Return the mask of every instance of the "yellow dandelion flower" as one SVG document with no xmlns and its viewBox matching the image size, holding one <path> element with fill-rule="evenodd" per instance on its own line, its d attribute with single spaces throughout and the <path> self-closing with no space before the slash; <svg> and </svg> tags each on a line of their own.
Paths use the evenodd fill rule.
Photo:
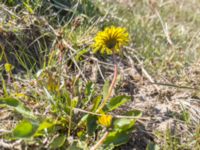
<svg viewBox="0 0 200 150">
<path fill-rule="evenodd" d="M 112 116 L 110 115 L 103 115 L 98 118 L 98 123 L 103 126 L 105 127 L 109 127 L 111 125 L 112 121 Z"/>
<path fill-rule="evenodd" d="M 11 72 L 14 67 L 10 64 L 8 63 L 7 62 L 4 66 L 7 73 L 11 73 Z"/>
<path fill-rule="evenodd" d="M 94 41 L 93 48 L 94 48 L 93 52 L 96 53 L 98 51 L 100 51 L 102 54 L 105 53 L 109 55 L 113 53 L 119 53 L 120 49 L 122 46 L 127 44 L 129 40 L 129 35 L 125 28 L 110 26 L 112 27 L 106 27 L 104 31 L 100 31 L 96 36 L 94 39 Z"/>
</svg>

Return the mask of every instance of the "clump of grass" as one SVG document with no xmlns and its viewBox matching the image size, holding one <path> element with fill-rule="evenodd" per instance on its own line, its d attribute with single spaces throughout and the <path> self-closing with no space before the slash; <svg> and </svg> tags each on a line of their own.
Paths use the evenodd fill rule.
<svg viewBox="0 0 200 150">
<path fill-rule="evenodd" d="M 59 31 L 53 28 L 51 24 L 44 23 L 42 28 L 40 20 L 35 20 L 35 22 L 29 25 L 31 34 L 26 31 L 26 37 L 20 37 L 17 33 L 14 37 L 24 42 L 11 45 L 16 49 L 14 54 L 19 63 L 28 71 L 30 70 L 29 66 L 35 68 L 34 63 L 39 62 L 39 66 L 35 69 L 41 68 L 40 69 L 35 76 L 33 83 L 29 82 L 25 83 L 30 89 L 26 89 L 32 94 L 28 96 L 24 93 L 18 92 L 17 87 L 10 91 L 8 85 L 10 82 L 4 82 L 4 98 L 0 98 L 0 104 L 14 110 L 22 115 L 23 119 L 18 123 L 11 133 L 5 134 L 4 137 L 19 139 L 28 139 L 36 144 L 41 144 L 41 139 L 47 137 L 48 140 L 46 148 L 62 148 L 66 147 L 73 148 L 91 149 L 104 148 L 113 148 L 127 142 L 129 138 L 129 133 L 133 128 L 136 122 L 141 116 L 141 112 L 133 109 L 120 115 L 116 115 L 112 112 L 131 99 L 130 96 L 123 95 L 111 97 L 117 76 L 116 66 L 115 69 L 114 78 L 110 86 L 108 81 L 104 84 L 102 91 L 96 90 L 95 85 L 91 82 L 89 82 L 82 72 L 75 57 L 79 52 L 71 46 L 66 38 L 72 39 L 72 43 L 75 48 L 81 48 L 81 52 L 83 46 L 77 45 L 78 35 L 74 36 L 74 33 L 82 32 L 86 29 L 84 28 L 80 30 L 78 25 L 71 24 L 66 24 L 59 28 Z M 127 43 L 128 39 L 128 35 L 124 29 L 111 27 L 113 31 L 106 33 L 108 37 L 113 33 L 117 35 L 112 39 L 106 42 L 106 47 L 113 50 L 113 55 L 120 50 L 124 43 Z M 44 106 L 48 108 L 39 110 L 40 114 L 36 115 L 19 99 L 28 99 L 32 96 L 35 99 L 45 100 Z M 41 33 L 41 31 L 47 31 L 51 36 L 45 38 L 51 42 L 42 42 L 45 33 Z M 17 80 L 14 76 L 10 77 L 10 71 L 6 71 L 8 76 L 13 82 Z M 7 58 L 8 63 L 10 63 L 9 54 L 11 53 L 5 52 L 3 57 Z M 57 25 L 62 25 L 62 21 L 66 22 L 65 18 L 59 18 Z M 86 52 L 92 49 L 90 46 L 85 46 Z M 32 45 L 36 54 L 30 52 Z M 71 76 L 73 73 L 76 74 L 78 69 L 79 76 Z M 28 42 L 27 40 L 30 36 L 34 36 Z M 35 59 L 35 55 L 38 58 L 32 62 L 31 58 Z M 40 103 L 42 102 L 34 100 L 34 103 Z M 52 47 L 48 47 L 53 40 Z M 31 144 L 27 140 L 26 145 Z M 84 51 L 79 57 L 85 54 Z M 45 57 L 40 55 L 44 53 Z M 72 74 L 68 74 L 70 70 Z M 115 42 L 111 43 L 113 39 Z"/>
<path fill-rule="evenodd" d="M 94 13 L 99 15 L 98 9 L 92 2 L 80 1 L 67 1 L 63 2 L 53 1 L 33 1 L 35 2 L 25 0 L 23 1 L 5 1 L 4 4 L 1 4 L 1 10 L 4 15 L 4 19 L 9 18 L 8 22 L 2 21 L 0 27 L 3 33 L 1 37 L 3 41 L 2 44 L 1 51 L 5 51 L 5 55 L 2 59 L 3 62 L 6 56 L 11 64 L 15 64 L 15 68 L 19 70 L 31 71 L 35 72 L 41 68 L 46 67 L 47 59 L 48 55 L 50 51 L 55 45 L 59 39 L 57 39 L 57 28 L 67 28 L 69 31 L 73 25 L 76 28 L 81 25 L 85 24 L 85 28 L 89 26 L 90 21 L 90 17 L 94 16 Z M 50 13 L 54 16 L 49 16 Z M 91 12 L 88 13 L 89 8 Z M 62 38 L 68 38 L 67 36 Z M 85 29 L 80 29 L 82 31 Z"/>
</svg>

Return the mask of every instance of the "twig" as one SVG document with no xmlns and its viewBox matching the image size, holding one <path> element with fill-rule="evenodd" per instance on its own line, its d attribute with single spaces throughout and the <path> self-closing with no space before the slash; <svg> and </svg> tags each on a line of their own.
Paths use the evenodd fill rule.
<svg viewBox="0 0 200 150">
<path fill-rule="evenodd" d="M 65 46 L 66 47 L 73 51 L 73 52 L 77 52 L 78 51 L 71 46 L 63 39 L 62 38 L 62 42 Z"/>
<path fill-rule="evenodd" d="M 113 118 L 119 118 L 134 119 L 149 120 L 149 118 L 147 117 L 142 117 L 138 116 L 140 117 L 130 116 L 116 115 L 112 115 Z M 101 114 L 93 112 L 88 111 L 78 108 L 74 108 L 73 107 L 74 111 L 76 111 L 88 114 L 99 116 L 103 116 L 103 114 Z M 70 108 L 69 106 L 68 108 Z"/>
<path fill-rule="evenodd" d="M 155 85 L 165 86 L 177 88 L 183 89 L 194 90 L 200 90 L 199 88 L 195 88 L 186 86 L 180 86 L 173 84 L 168 83 L 154 82 L 148 82 Z"/>
<path fill-rule="evenodd" d="M 110 132 L 106 131 L 101 139 L 89 150 L 95 150 L 99 148 L 101 146 L 108 135 L 109 133 Z"/>
<path fill-rule="evenodd" d="M 99 63 L 100 64 L 106 65 L 112 67 L 114 67 L 114 65 L 110 63 L 108 63 L 101 61 L 94 57 L 91 57 L 89 58 Z"/>
</svg>

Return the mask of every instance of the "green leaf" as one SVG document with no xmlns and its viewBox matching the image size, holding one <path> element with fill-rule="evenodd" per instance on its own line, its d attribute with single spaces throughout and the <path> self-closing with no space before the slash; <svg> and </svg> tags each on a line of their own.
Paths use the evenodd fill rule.
<svg viewBox="0 0 200 150">
<path fill-rule="evenodd" d="M 78 147 L 76 143 L 75 144 L 73 143 L 72 145 L 67 148 L 67 150 L 84 150 L 82 148 Z"/>
<path fill-rule="evenodd" d="M 76 107 L 78 103 L 78 97 L 74 97 L 71 102 L 71 106 L 74 108 L 76 108 Z"/>
<path fill-rule="evenodd" d="M 60 135 L 54 139 L 50 145 L 51 150 L 52 149 L 55 149 L 60 147 L 64 145 L 62 144 L 64 144 L 66 140 L 66 136 L 64 135 Z"/>
<path fill-rule="evenodd" d="M 142 112 L 138 110 L 132 109 L 134 110 L 129 111 L 124 114 L 125 115 L 129 117 L 136 117 L 132 119 L 133 118 L 125 118 L 115 119 L 114 124 L 114 129 L 117 131 L 126 131 L 130 129 L 134 126 L 137 119 L 138 118 L 142 116 Z"/>
<path fill-rule="evenodd" d="M 89 135 L 92 135 L 95 131 L 97 127 L 97 116 L 93 115 L 89 115 L 87 118 L 87 131 Z"/>
<path fill-rule="evenodd" d="M 102 95 L 103 95 L 103 99 L 105 99 L 108 94 L 109 88 L 109 81 L 108 80 L 106 81 L 105 82 L 103 86 Z"/>
<path fill-rule="evenodd" d="M 93 91 L 94 84 L 92 82 L 88 82 L 90 83 L 87 83 L 85 91 L 85 95 L 89 96 Z"/>
<path fill-rule="evenodd" d="M 53 98 L 46 88 L 44 86 L 43 88 L 45 93 L 47 97 L 47 101 L 48 99 L 51 103 L 51 104 L 55 105 L 56 104 Z"/>
<path fill-rule="evenodd" d="M 82 126 L 83 123 L 87 122 L 87 117 L 88 119 L 89 114 L 87 114 L 83 116 L 78 123 L 76 127 L 77 128 L 81 126 Z"/>
<path fill-rule="evenodd" d="M 94 103 L 92 110 L 93 111 L 97 110 L 98 107 L 102 99 L 102 96 L 97 96 L 93 101 L 93 105 Z"/>
<path fill-rule="evenodd" d="M 35 133 L 38 127 L 38 124 L 35 122 L 27 120 L 23 120 L 18 124 L 17 125 L 13 131 L 13 136 L 16 138 L 27 138 L 32 137 Z"/>
<path fill-rule="evenodd" d="M 92 82 L 88 82 L 90 83 L 87 83 L 85 91 L 86 98 L 84 100 L 84 104 L 87 105 L 88 103 L 88 101 L 89 103 L 93 95 L 94 91 L 94 84 Z"/>
<path fill-rule="evenodd" d="M 32 14 L 34 14 L 34 12 L 30 5 L 24 2 L 23 3 L 24 5 L 27 10 Z"/>
<path fill-rule="evenodd" d="M 17 107 L 19 105 L 19 101 L 13 98 L 0 98 L 0 105 L 3 104 L 14 107 Z"/>
<path fill-rule="evenodd" d="M 181 113 L 181 115 L 180 119 L 186 122 L 187 123 L 191 122 L 190 121 L 190 114 L 187 110 L 183 110 Z"/>
<path fill-rule="evenodd" d="M 134 109 L 132 110 L 127 112 L 123 115 L 136 117 L 138 118 L 142 116 L 142 112 L 139 110 Z"/>
<path fill-rule="evenodd" d="M 56 124 L 53 122 L 51 122 L 47 120 L 46 120 L 42 122 L 39 126 L 37 130 L 37 132 L 50 128 Z"/>
<path fill-rule="evenodd" d="M 25 107 L 23 103 L 18 100 L 14 98 L 0 98 L 0 105 L 5 105 L 11 108 L 12 108 L 23 115 L 23 116 L 34 119 L 37 117 L 35 116 L 34 115 L 27 107 Z"/>
<path fill-rule="evenodd" d="M 66 92 L 62 95 L 64 96 L 68 106 L 71 106 L 71 101 L 72 103 L 69 91 L 64 91 Z"/>
<path fill-rule="evenodd" d="M 146 148 L 146 150 L 160 150 L 160 147 L 156 144 L 151 142 L 151 143 L 148 144 Z"/>
<path fill-rule="evenodd" d="M 109 111 L 111 111 L 119 107 L 131 99 L 131 97 L 129 96 L 125 96 L 121 95 L 123 96 L 118 96 L 113 98 L 108 102 L 107 107 Z"/>
<path fill-rule="evenodd" d="M 65 101 L 60 101 L 59 104 L 60 102 L 62 106 L 64 103 L 66 104 L 65 109 L 64 109 L 68 116 L 69 115 L 70 115 L 72 107 L 73 108 L 72 104 L 73 106 L 72 101 L 71 97 L 70 99 L 70 93 L 68 91 L 64 91 L 66 92 L 63 94 L 63 96 L 65 99 Z M 77 101 L 74 101 L 74 106 L 76 102 Z M 62 97 L 59 99 L 64 99 Z"/>
<path fill-rule="evenodd" d="M 66 149 L 69 150 L 89 150 L 88 146 L 87 148 L 88 145 L 85 141 L 77 140 L 73 142 L 72 145 L 71 145 Z"/>
<path fill-rule="evenodd" d="M 114 150 L 115 146 L 112 144 L 111 144 L 107 146 L 100 150 Z"/>
<path fill-rule="evenodd" d="M 105 140 L 103 146 L 106 147 L 107 147 L 111 144 L 115 146 L 117 146 L 127 143 L 129 139 L 129 136 L 127 132 L 125 132 L 113 131 L 112 133 L 111 131 Z"/>
<path fill-rule="evenodd" d="M 133 127 L 135 124 L 136 120 L 134 119 L 129 119 L 123 118 L 121 119 L 116 119 L 114 122 L 114 129 L 120 131 L 126 131 Z"/>
<path fill-rule="evenodd" d="M 84 49 L 80 51 L 76 54 L 75 59 L 77 61 L 81 60 L 81 56 L 82 56 L 88 52 L 88 50 L 86 49 Z"/>
</svg>

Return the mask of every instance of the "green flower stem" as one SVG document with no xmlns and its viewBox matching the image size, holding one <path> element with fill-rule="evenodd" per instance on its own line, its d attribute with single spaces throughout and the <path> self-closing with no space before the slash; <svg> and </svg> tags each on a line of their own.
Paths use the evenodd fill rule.
<svg viewBox="0 0 200 150">
<path fill-rule="evenodd" d="M 112 93 L 112 91 L 115 85 L 117 77 L 117 71 L 118 73 L 117 69 L 118 71 L 117 67 L 116 60 L 114 53 L 113 54 L 113 59 L 115 64 L 114 67 L 114 76 L 111 84 L 109 88 L 108 93 L 106 97 L 99 107 L 96 112 L 99 113 L 97 112 L 101 111 L 108 101 Z"/>
</svg>

